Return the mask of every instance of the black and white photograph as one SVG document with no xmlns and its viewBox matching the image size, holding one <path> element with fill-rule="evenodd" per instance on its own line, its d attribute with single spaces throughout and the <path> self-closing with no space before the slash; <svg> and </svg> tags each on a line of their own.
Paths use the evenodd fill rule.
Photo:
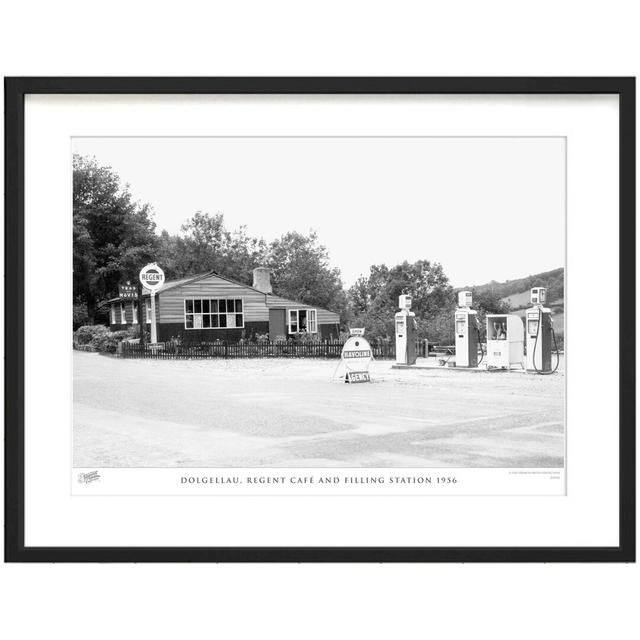
<svg viewBox="0 0 640 640">
<path fill-rule="evenodd" d="M 72 141 L 73 219 L 73 467 L 77 470 L 151 468 L 233 470 L 315 469 L 320 475 L 342 467 L 374 482 L 377 474 L 362 475 L 362 471 L 383 469 L 397 478 L 421 476 L 428 468 L 451 479 L 456 469 L 499 469 L 561 472 L 565 466 L 565 376 L 568 354 L 564 318 L 566 251 L 566 140 L 563 136 L 499 137 L 342 136 L 204 137 L 75 137 Z M 92 480 L 78 473 L 80 490 Z M 564 493 L 562 477 L 550 490 Z"/>
</svg>

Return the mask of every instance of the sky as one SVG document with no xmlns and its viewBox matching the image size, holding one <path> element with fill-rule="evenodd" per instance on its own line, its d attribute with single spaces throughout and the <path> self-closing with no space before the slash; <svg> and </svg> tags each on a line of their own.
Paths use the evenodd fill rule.
<svg viewBox="0 0 640 640">
<path fill-rule="evenodd" d="M 315 231 L 330 253 L 331 265 L 339 268 L 346 287 L 368 272 L 370 265 L 384 263 L 390 265 L 423 259 L 440 262 L 454 287 L 518 278 L 565 265 L 565 138 L 325 137 L 312 138 L 296 137 L 109 138 L 73 138 L 73 152 L 95 157 L 100 164 L 111 166 L 128 185 L 135 200 L 152 205 L 157 231 L 179 232 L 180 226 L 197 211 L 223 214 L 229 230 L 245 225 L 249 234 L 270 241 L 289 231 Z"/>
</svg>

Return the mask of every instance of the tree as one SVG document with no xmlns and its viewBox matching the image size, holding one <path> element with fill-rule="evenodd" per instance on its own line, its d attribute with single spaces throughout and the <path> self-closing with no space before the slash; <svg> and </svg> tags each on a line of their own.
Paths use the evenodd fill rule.
<svg viewBox="0 0 640 640">
<path fill-rule="evenodd" d="M 220 213 L 211 216 L 198 210 L 195 215 L 182 225 L 181 229 L 183 236 L 189 270 L 199 271 L 220 270 L 221 266 L 223 250 L 227 233 L 224 224 L 224 216 Z"/>
<path fill-rule="evenodd" d="M 346 310 L 346 298 L 339 270 L 330 266 L 328 250 L 318 242 L 317 234 L 311 230 L 308 236 L 297 232 L 289 232 L 270 243 L 265 263 L 272 271 L 272 284 L 275 292 L 282 296 L 305 304 L 317 306 L 341 313 Z"/>
<path fill-rule="evenodd" d="M 371 266 L 368 278 L 361 277 L 349 290 L 348 297 L 352 323 L 365 327 L 370 337 L 388 339 L 394 335 L 394 316 L 398 309 L 398 299 L 401 294 L 412 294 L 412 309 L 417 317 L 420 337 L 427 337 L 431 340 L 443 340 L 442 329 L 444 323 L 439 318 L 441 314 L 452 312 L 455 307 L 455 298 L 447 277 L 439 263 L 433 263 L 427 260 L 419 260 L 414 263 L 405 262 L 390 268 L 383 264 Z"/>
<path fill-rule="evenodd" d="M 365 315 L 369 310 L 371 299 L 369 285 L 369 281 L 365 276 L 360 276 L 348 291 L 352 311 L 357 316 Z"/>
<path fill-rule="evenodd" d="M 476 290 L 472 289 L 473 306 L 476 310 L 491 314 L 501 314 L 510 312 L 510 307 L 509 303 L 502 300 L 499 293 L 492 290 L 487 290 L 480 292 L 476 292 Z"/>
<path fill-rule="evenodd" d="M 163 269 L 168 280 L 174 279 L 178 279 L 190 274 L 187 265 L 188 260 L 186 249 L 186 244 L 183 238 L 178 235 L 172 235 L 167 231 L 163 229 L 158 239 L 157 262 Z"/>
<path fill-rule="evenodd" d="M 491 289 L 478 292 L 474 289 L 472 289 L 473 306 L 478 312 L 477 318 L 481 328 L 482 336 L 486 329 L 486 314 L 507 314 L 511 309 L 510 304 L 502 300 L 499 293 Z"/>
<path fill-rule="evenodd" d="M 266 257 L 268 250 L 266 242 L 261 238 L 255 238 L 248 235 L 246 227 L 244 225 L 228 234 L 226 241 L 225 269 L 236 278 L 242 282 L 249 284 L 253 284 L 253 269 L 263 263 Z"/>
<path fill-rule="evenodd" d="M 133 201 L 128 185 L 121 186 L 119 177 L 110 167 L 100 166 L 94 158 L 87 158 L 76 154 L 73 158 L 73 276 L 74 298 L 78 304 L 85 305 L 89 322 L 95 322 L 97 303 L 116 295 L 121 280 L 135 280 L 140 266 L 154 257 L 157 242 L 150 205 L 141 205 Z"/>
<path fill-rule="evenodd" d="M 168 278 L 179 278 L 198 273 L 213 271 L 233 278 L 246 284 L 252 284 L 252 269 L 262 262 L 266 253 L 266 244 L 264 240 L 249 236 L 244 225 L 231 232 L 225 227 L 223 213 L 211 214 L 198 211 L 182 225 L 180 235 L 170 235 L 164 229 L 159 238 L 158 260 L 164 267 Z"/>
</svg>

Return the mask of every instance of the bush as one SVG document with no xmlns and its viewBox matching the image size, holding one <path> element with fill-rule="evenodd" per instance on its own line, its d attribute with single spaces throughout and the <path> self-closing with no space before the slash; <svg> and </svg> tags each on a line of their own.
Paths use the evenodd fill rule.
<svg viewBox="0 0 640 640">
<path fill-rule="evenodd" d="M 74 342 L 80 345 L 89 345 L 91 346 L 95 339 L 100 339 L 100 336 L 110 333 L 109 329 L 103 325 L 86 325 L 78 328 L 74 334 Z"/>
<path fill-rule="evenodd" d="M 118 343 L 127 338 L 127 331 L 122 331 L 110 332 L 96 336 L 93 342 L 93 345 L 97 351 L 105 353 L 115 353 Z"/>
<path fill-rule="evenodd" d="M 320 334 L 308 333 L 299 333 L 294 335 L 290 338 L 291 342 L 300 344 L 317 343 L 321 342 Z"/>
<path fill-rule="evenodd" d="M 115 353 L 118 343 L 124 340 L 139 338 L 139 331 L 138 327 L 132 327 L 126 330 L 113 332 L 103 325 L 87 325 L 77 329 L 73 338 L 75 343 L 79 345 L 91 347 L 99 352 L 111 353 Z"/>
</svg>

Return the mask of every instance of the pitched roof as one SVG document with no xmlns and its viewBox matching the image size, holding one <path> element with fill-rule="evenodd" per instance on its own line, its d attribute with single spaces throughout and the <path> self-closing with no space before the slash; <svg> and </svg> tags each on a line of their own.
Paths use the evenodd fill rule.
<svg viewBox="0 0 640 640">
<path fill-rule="evenodd" d="M 160 295 L 166 291 L 211 276 L 215 276 L 223 280 L 265 295 L 265 300 L 267 307 L 282 306 L 280 305 L 291 306 L 296 306 L 302 308 L 320 308 L 316 306 L 305 304 L 278 296 L 275 294 L 266 294 L 262 291 L 246 284 L 230 278 L 212 270 L 207 272 L 174 280 L 166 281 L 156 295 Z M 123 301 L 120 297 L 115 297 L 102 304 Z M 143 289 L 143 297 L 147 297 L 151 294 Z M 329 311 L 329 313 L 335 313 L 325 309 L 321 309 L 324 311 Z"/>
<path fill-rule="evenodd" d="M 190 282 L 195 281 L 206 276 L 216 274 L 215 272 L 211 271 L 174 280 L 166 281 L 156 295 L 158 295 L 165 291 L 181 286 Z M 104 304 L 121 301 L 124 301 L 119 297 L 115 297 L 106 301 Z M 143 297 L 147 297 L 151 294 L 143 288 Z"/>
<path fill-rule="evenodd" d="M 337 322 L 339 319 L 339 314 L 335 312 L 313 305 L 302 303 L 281 297 L 274 294 L 267 294 L 266 299 L 266 304 L 268 308 L 293 307 L 300 309 L 315 309 L 324 312 L 324 314 L 329 314 L 334 317 Z"/>
<path fill-rule="evenodd" d="M 211 275 L 219 275 L 213 271 L 203 273 L 181 278 L 179 279 L 166 281 L 157 293 L 160 294 L 166 291 L 189 283 L 205 277 Z M 143 291 L 143 294 L 149 295 L 148 293 Z"/>
<path fill-rule="evenodd" d="M 288 299 L 278 296 L 274 294 L 267 294 L 266 304 L 269 307 L 284 305 L 289 306 L 293 305 L 293 306 L 314 308 L 314 305 L 309 305 Z"/>
</svg>

